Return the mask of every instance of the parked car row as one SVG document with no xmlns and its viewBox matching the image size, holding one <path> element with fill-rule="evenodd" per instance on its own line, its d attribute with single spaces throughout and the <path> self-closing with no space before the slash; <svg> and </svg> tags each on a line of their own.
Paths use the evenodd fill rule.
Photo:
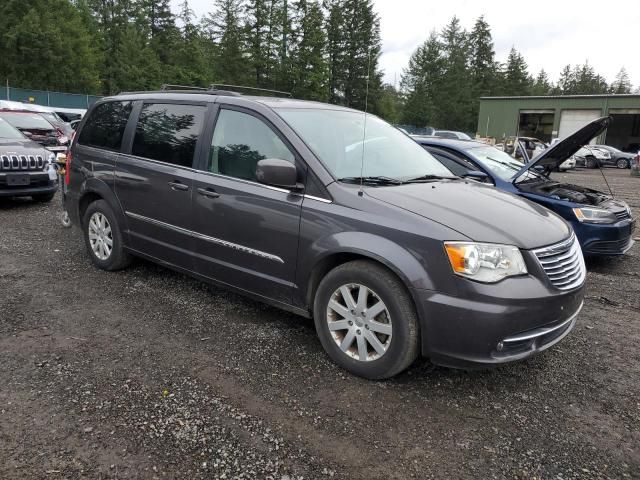
<svg viewBox="0 0 640 480">
<path fill-rule="evenodd" d="M 614 166 L 620 169 L 630 168 L 632 160 L 636 157 L 634 154 L 621 151 L 617 148 L 605 145 L 586 145 L 573 155 L 577 165 L 592 169 L 597 167 Z"/>
</svg>

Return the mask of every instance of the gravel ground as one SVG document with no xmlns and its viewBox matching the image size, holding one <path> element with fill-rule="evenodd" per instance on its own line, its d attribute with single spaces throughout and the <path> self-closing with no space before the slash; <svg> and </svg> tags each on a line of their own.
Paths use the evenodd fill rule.
<svg viewBox="0 0 640 480">
<path fill-rule="evenodd" d="M 488 371 L 467 372 L 434 367 L 424 360 L 391 381 L 371 382 L 350 376 L 327 360 L 315 335 L 312 322 L 204 284 L 140 260 L 124 272 L 106 273 L 91 266 L 78 231 L 61 229 L 57 216 L 60 210 L 58 200 L 46 206 L 24 201 L 3 201 L 0 208 L 0 478 L 262 478 L 267 479 L 546 478 L 640 478 L 640 258 L 637 245 L 625 258 L 589 262 L 586 304 L 574 332 L 558 346 L 530 360 Z M 626 171 L 606 170 L 615 193 L 640 211 L 639 181 Z M 598 171 L 575 171 L 557 176 L 565 180 L 604 189 L 604 183 Z"/>
</svg>

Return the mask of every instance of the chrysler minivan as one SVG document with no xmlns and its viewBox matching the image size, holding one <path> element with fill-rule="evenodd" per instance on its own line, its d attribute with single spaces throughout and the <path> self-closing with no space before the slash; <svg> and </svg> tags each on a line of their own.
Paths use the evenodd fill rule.
<svg viewBox="0 0 640 480">
<path fill-rule="evenodd" d="M 313 319 L 322 347 L 337 364 L 355 374 L 372 379 L 388 378 L 404 370 L 421 354 L 437 364 L 466 368 L 499 364 L 528 357 L 557 343 L 572 330 L 583 303 L 585 267 L 579 244 L 569 224 L 544 207 L 474 181 L 457 177 L 406 135 L 374 116 L 339 106 L 283 98 L 243 96 L 229 91 L 166 91 L 123 94 L 99 100 L 83 118 L 68 155 L 66 209 L 83 233 L 88 253 L 95 266 L 109 271 L 124 268 L 136 256 Z"/>
</svg>

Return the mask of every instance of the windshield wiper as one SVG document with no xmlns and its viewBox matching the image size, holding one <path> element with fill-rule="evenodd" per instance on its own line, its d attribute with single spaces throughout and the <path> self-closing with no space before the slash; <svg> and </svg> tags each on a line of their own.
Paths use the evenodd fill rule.
<svg viewBox="0 0 640 480">
<path fill-rule="evenodd" d="M 353 183 L 358 184 L 362 183 L 380 185 L 400 185 L 404 183 L 404 182 L 398 179 L 390 177 L 382 176 L 365 176 L 363 177 L 347 177 L 339 178 L 338 181 L 348 183 Z"/>
<path fill-rule="evenodd" d="M 406 183 L 416 183 L 426 181 L 428 181 L 446 179 L 454 179 L 457 177 L 444 176 L 428 174 L 406 180 Z"/>
</svg>

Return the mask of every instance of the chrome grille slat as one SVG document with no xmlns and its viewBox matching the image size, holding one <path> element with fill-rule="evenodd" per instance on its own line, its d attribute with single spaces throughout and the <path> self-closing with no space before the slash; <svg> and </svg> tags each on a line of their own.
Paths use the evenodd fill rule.
<svg viewBox="0 0 640 480">
<path fill-rule="evenodd" d="M 538 249 L 533 251 L 552 285 L 561 290 L 569 290 L 580 286 L 584 281 L 586 274 L 586 270 L 582 253 L 579 243 L 574 234 L 570 239 L 566 240 L 555 245 Z"/>
<path fill-rule="evenodd" d="M 41 155 L 15 155 L 12 154 L 8 155 L 0 155 L 0 170 L 5 171 L 24 171 L 43 170 L 46 164 L 45 158 Z"/>
</svg>

